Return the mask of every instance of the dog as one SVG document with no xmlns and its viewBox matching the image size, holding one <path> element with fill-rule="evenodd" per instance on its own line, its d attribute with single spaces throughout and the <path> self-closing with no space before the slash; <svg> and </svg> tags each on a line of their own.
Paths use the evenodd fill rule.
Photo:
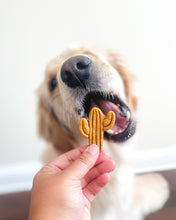
<svg viewBox="0 0 176 220">
<path fill-rule="evenodd" d="M 83 138 L 79 131 L 79 122 L 82 117 L 88 118 L 88 115 L 92 107 L 99 107 L 105 115 L 110 110 L 114 111 L 116 118 L 115 124 L 112 129 L 104 132 L 104 150 L 108 151 L 110 156 L 117 164 L 116 170 L 112 173 L 111 180 L 105 188 L 98 194 L 93 203 L 91 209 L 91 213 L 92 219 L 110 220 L 140 220 L 150 213 L 155 211 L 161 208 L 167 199 L 169 194 L 168 185 L 164 178 L 159 174 L 155 173 L 139 175 L 135 175 L 132 164 L 129 157 L 135 144 L 134 136 L 136 129 L 136 123 L 135 114 L 137 106 L 137 99 L 133 91 L 133 83 L 135 78 L 125 66 L 122 61 L 120 55 L 108 50 L 97 48 L 90 48 L 82 46 L 68 48 L 58 57 L 49 62 L 46 68 L 46 74 L 44 80 L 38 90 L 38 125 L 39 135 L 45 139 L 47 143 L 46 149 L 43 155 L 43 162 L 47 163 L 57 156 L 70 150 L 87 144 L 87 139 Z"/>
</svg>

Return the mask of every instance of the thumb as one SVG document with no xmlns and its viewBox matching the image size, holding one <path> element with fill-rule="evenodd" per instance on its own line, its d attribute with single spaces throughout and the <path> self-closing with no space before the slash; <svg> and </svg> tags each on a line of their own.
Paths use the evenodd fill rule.
<svg viewBox="0 0 176 220">
<path fill-rule="evenodd" d="M 68 175 L 73 178 L 77 180 L 81 180 L 94 165 L 98 157 L 99 153 L 99 147 L 97 145 L 93 144 L 94 145 L 90 145 L 81 155 L 78 159 L 77 159 L 65 170 Z"/>
</svg>

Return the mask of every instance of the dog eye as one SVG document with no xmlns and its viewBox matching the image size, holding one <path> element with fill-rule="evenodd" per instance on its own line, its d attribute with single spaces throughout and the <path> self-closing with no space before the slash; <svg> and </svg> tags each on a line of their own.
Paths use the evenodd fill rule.
<svg viewBox="0 0 176 220">
<path fill-rule="evenodd" d="M 57 85 L 57 79 L 55 77 L 51 79 L 49 85 L 50 92 L 51 91 L 53 91 Z"/>
</svg>

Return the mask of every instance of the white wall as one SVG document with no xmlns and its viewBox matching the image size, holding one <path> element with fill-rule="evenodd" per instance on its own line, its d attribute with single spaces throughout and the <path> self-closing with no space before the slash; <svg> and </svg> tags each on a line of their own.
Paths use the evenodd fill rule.
<svg viewBox="0 0 176 220">
<path fill-rule="evenodd" d="M 136 89 L 139 100 L 138 124 L 140 129 L 138 146 L 142 148 L 164 147 L 176 143 L 176 118 L 175 114 L 176 110 L 176 67 L 175 63 L 176 55 L 176 33 L 175 29 L 176 13 L 176 4 L 174 0 L 95 0 L 86 1 L 82 0 L 71 1 L 67 0 L 0 0 L 0 86 L 1 90 L 0 97 L 0 164 L 5 164 L 17 162 L 26 162 L 38 159 L 44 145 L 37 137 L 36 124 L 36 102 L 35 91 L 42 79 L 45 66 L 50 59 L 61 52 L 65 48 L 74 43 L 78 44 L 95 45 L 106 47 L 122 53 L 134 72 L 136 73 L 138 80 Z"/>
</svg>

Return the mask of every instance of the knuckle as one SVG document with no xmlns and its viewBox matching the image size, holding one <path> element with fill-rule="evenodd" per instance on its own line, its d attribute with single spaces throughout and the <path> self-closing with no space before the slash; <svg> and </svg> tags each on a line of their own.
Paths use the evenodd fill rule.
<svg viewBox="0 0 176 220">
<path fill-rule="evenodd" d="M 33 183 L 34 183 L 38 182 L 40 174 L 38 173 L 36 174 L 35 175 L 33 179 Z"/>
</svg>

